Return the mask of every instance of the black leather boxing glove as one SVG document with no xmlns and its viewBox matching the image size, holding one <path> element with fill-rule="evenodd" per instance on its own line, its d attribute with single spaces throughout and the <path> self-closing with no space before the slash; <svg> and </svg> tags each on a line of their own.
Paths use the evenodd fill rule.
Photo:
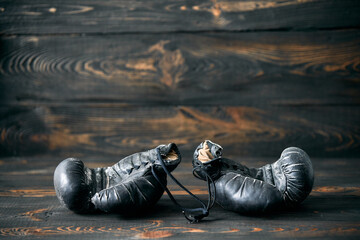
<svg viewBox="0 0 360 240">
<path fill-rule="evenodd" d="M 106 212 L 114 212 L 126 214 L 152 206 L 159 200 L 164 191 L 163 187 L 167 184 L 166 175 L 159 161 L 156 148 L 160 152 L 164 163 L 169 172 L 175 169 L 181 160 L 181 155 L 176 145 L 172 143 L 167 145 L 161 145 L 153 149 L 143 152 L 136 153 L 124 158 L 114 165 L 110 167 L 98 168 L 86 168 L 81 160 L 73 158 L 69 158 L 62 161 L 57 167 L 54 173 L 54 184 L 57 196 L 61 203 L 74 212 L 83 213 L 91 212 L 95 210 L 100 210 Z M 154 176 L 155 171 L 156 177 Z"/>
<path fill-rule="evenodd" d="M 212 178 L 215 183 L 216 195 L 216 202 L 224 208 L 233 211 L 243 213 L 260 213 L 283 207 L 298 205 L 308 196 L 312 189 L 314 178 L 312 164 L 308 155 L 301 149 L 294 147 L 287 148 L 282 153 L 279 160 L 274 163 L 266 165 L 260 168 L 249 168 L 234 161 L 222 157 L 222 147 L 216 143 L 206 140 L 197 147 L 194 153 L 193 159 L 194 173 L 198 178 L 205 180 L 206 178 L 204 171 Z"/>
</svg>

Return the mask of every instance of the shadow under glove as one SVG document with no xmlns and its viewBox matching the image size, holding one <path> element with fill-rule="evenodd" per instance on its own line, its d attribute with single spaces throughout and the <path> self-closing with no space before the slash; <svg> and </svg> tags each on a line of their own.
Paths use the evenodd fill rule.
<svg viewBox="0 0 360 240">
<path fill-rule="evenodd" d="M 128 214 L 155 205 L 162 195 L 164 191 L 163 187 L 167 184 L 166 174 L 158 158 L 158 153 L 160 153 L 164 164 L 169 172 L 175 169 L 181 160 L 181 155 L 176 145 L 172 143 L 167 145 L 161 145 L 156 148 L 147 151 L 136 153 L 124 158 L 114 165 L 110 167 L 98 168 L 86 168 L 81 160 L 74 158 L 69 158 L 62 161 L 57 167 L 54 173 L 54 184 L 57 196 L 61 203 L 71 210 L 78 213 L 86 213 L 98 210 L 105 212 L 114 212 L 124 214 Z M 154 171 L 156 174 L 156 179 L 154 176 Z"/>
<path fill-rule="evenodd" d="M 216 202 L 225 209 L 241 213 L 261 213 L 279 208 L 292 207 L 296 206 L 302 202 L 309 194 L 312 190 L 314 179 L 312 164 L 308 155 L 301 149 L 294 147 L 286 148 L 282 153 L 279 160 L 274 163 L 258 168 L 249 168 L 229 159 L 222 158 L 222 146 L 207 140 L 198 146 L 194 153 L 193 160 L 194 173 L 195 177 L 205 180 L 209 174 L 215 183 L 216 193 Z M 204 170 L 208 175 L 204 175 Z"/>
</svg>

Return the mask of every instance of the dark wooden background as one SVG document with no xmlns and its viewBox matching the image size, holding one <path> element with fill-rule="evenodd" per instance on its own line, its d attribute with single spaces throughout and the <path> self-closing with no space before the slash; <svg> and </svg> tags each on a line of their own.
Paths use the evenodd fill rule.
<svg viewBox="0 0 360 240">
<path fill-rule="evenodd" d="M 255 165 L 276 160 L 283 149 L 289 146 L 300 146 L 316 161 L 318 191 L 336 193 L 349 191 L 357 197 L 348 199 L 346 194 L 338 199 L 343 205 L 353 204 L 349 221 L 358 224 L 347 228 L 356 230 L 355 235 L 360 236 L 359 192 L 360 124 L 360 0 L 310 0 L 228 1 L 206 0 L 198 1 L 160 0 L 152 1 L 46 0 L 0 0 L 0 160 L 3 186 L 0 193 L 2 203 L 17 196 L 23 197 L 35 189 L 27 185 L 38 173 L 43 177 L 36 180 L 40 196 L 58 206 L 52 187 L 52 172 L 60 160 L 70 156 L 80 157 L 94 166 L 113 163 L 124 156 L 170 142 L 177 143 L 184 156 L 183 165 L 190 171 L 190 158 L 195 147 L 205 139 L 210 139 L 225 147 L 224 155 Z M 349 174 L 337 184 L 337 177 L 331 178 L 332 170 L 326 167 L 329 161 L 337 169 L 347 168 Z M 53 211 L 44 206 L 37 206 L 37 211 L 32 204 L 26 217 Z M 15 217 L 2 223 L 8 227 L 16 224 Z M 19 216 L 16 205 L 11 205 L 14 216 Z M 311 219 L 313 215 L 306 215 L 306 219 Z M 31 164 L 39 168 L 32 169 Z"/>
<path fill-rule="evenodd" d="M 360 16 L 360 2 L 355 0 L 295 1 L 82 1 L 15 1 L 0 1 L 1 51 L 0 73 L 1 129 L 0 156 L 29 155 L 46 153 L 67 154 L 104 154 L 118 156 L 169 142 L 175 142 L 186 151 L 191 151 L 204 139 L 211 139 L 223 145 L 229 153 L 245 156 L 274 156 L 287 146 L 295 145 L 303 148 L 313 157 L 360 157 L 360 151 Z"/>
</svg>

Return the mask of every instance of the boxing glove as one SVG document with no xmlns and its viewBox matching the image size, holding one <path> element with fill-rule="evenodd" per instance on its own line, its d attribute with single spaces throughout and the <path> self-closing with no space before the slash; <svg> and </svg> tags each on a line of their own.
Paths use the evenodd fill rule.
<svg viewBox="0 0 360 240">
<path fill-rule="evenodd" d="M 293 207 L 299 205 L 309 194 L 312 190 L 314 179 L 312 164 L 308 155 L 301 149 L 294 147 L 290 147 L 285 149 L 277 161 L 259 168 L 249 168 L 234 161 L 222 157 L 222 147 L 216 143 L 206 140 L 197 147 L 194 153 L 193 159 L 194 175 L 201 179 L 206 180 L 206 175 L 211 177 L 215 183 L 216 201 L 222 207 L 229 210 L 241 213 L 261 213 L 280 208 Z"/>
<path fill-rule="evenodd" d="M 166 174 L 163 168 L 166 167 L 169 172 L 175 169 L 181 160 L 181 155 L 176 145 L 172 143 L 167 145 L 161 145 L 156 148 L 146 151 L 133 154 L 121 160 L 117 163 L 110 167 L 98 168 L 89 168 L 85 166 L 81 160 L 74 158 L 69 158 L 62 161 L 57 167 L 54 173 L 54 185 L 57 197 L 64 206 L 73 211 L 79 213 L 86 213 L 98 210 L 105 212 L 115 212 L 124 214 L 128 214 L 136 210 L 141 210 L 153 206 L 160 198 L 164 191 L 164 187 L 167 183 Z M 163 167 L 159 160 L 159 153 L 161 155 Z"/>
</svg>

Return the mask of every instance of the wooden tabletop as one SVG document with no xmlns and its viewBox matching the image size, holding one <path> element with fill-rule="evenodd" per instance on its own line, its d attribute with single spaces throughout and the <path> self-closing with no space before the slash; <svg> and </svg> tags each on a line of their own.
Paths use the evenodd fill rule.
<svg viewBox="0 0 360 240">
<path fill-rule="evenodd" d="M 262 216 L 245 216 L 225 210 L 217 205 L 212 209 L 209 216 L 199 223 L 189 224 L 177 207 L 176 208 L 165 193 L 155 207 L 142 215 L 132 216 L 123 216 L 115 214 L 98 214 L 82 215 L 76 214 L 61 206 L 55 194 L 53 186 L 53 173 L 57 164 L 61 161 L 60 157 L 49 156 L 33 157 L 2 158 L 0 162 L 0 234 L 1 238 L 14 239 L 25 236 L 35 239 L 39 237 L 49 239 L 77 239 L 81 238 L 92 239 L 117 239 L 122 238 L 137 239 L 168 238 L 179 239 L 237 239 L 243 235 L 254 239 L 295 238 L 354 239 L 360 237 L 360 184 L 358 180 L 360 165 L 359 159 L 312 159 L 315 171 L 315 184 L 312 192 L 299 208 L 295 210 L 277 212 Z M 191 163 L 185 159 L 174 172 L 174 176 L 202 199 L 206 200 L 206 183 L 191 176 Z M 196 203 L 168 179 L 170 189 L 181 204 L 190 207 L 196 207 Z M 93 158 L 83 159 L 86 165 L 90 167 L 99 167 L 112 165 L 115 161 L 111 159 Z M 257 167 L 275 160 L 268 158 L 246 158 L 242 161 L 245 165 Z"/>
</svg>

